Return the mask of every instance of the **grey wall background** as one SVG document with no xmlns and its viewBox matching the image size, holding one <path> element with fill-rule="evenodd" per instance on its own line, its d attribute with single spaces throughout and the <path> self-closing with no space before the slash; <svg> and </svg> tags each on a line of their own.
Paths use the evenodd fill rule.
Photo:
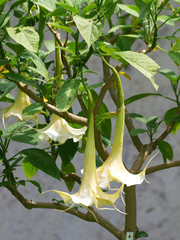
<svg viewBox="0 0 180 240">
<path fill-rule="evenodd" d="M 117 239 L 101 227 L 94 223 L 88 223 L 66 213 L 53 210 L 43 210 L 39 209 L 27 210 L 5 189 L 1 189 L 0 196 L 0 239 L 7 240 L 68 240 L 72 239 L 77 240 L 103 240 L 114 240 Z M 137 222 L 138 228 L 149 233 L 149 240 L 180 240 L 180 197 L 179 184 L 180 168 L 175 168 L 155 173 L 147 176 L 147 179 L 150 183 L 143 182 L 140 186 L 137 186 L 137 205 L 138 209 Z M 157 97 L 149 97 L 127 106 L 129 112 L 134 112 L 145 115 L 147 118 L 154 115 L 159 115 L 161 120 L 166 110 L 174 106 L 170 101 Z M 128 71 L 132 78 L 131 82 L 122 77 L 125 96 L 127 98 L 139 92 L 155 92 L 149 80 L 132 68 L 128 66 Z M 34 180 L 40 180 L 43 191 L 50 189 L 64 190 L 68 191 L 64 184 L 49 177 L 39 171 Z M 137 156 L 137 153 L 125 129 L 123 158 L 129 168 Z M 20 190 L 26 198 L 38 201 L 50 201 L 54 197 L 59 197 L 54 194 L 47 194 L 40 196 L 37 190 L 29 184 L 27 189 L 21 187 Z M 176 66 L 167 56 L 164 52 L 159 50 L 155 53 L 153 52 L 149 55 L 163 68 L 169 68 L 174 69 L 178 75 Z M 124 216 L 114 211 L 101 211 L 102 215 L 111 221 L 117 226 L 121 227 L 124 222 Z M 168 80 L 158 74 L 155 77 L 156 81 L 160 86 L 158 92 L 164 94 L 173 95 L 169 90 L 170 84 Z M 174 156 L 174 160 L 179 160 L 180 150 L 179 151 L 180 141 L 180 135 L 178 131 L 175 137 L 171 134 L 166 139 L 173 144 Z M 99 82 L 102 78 L 102 68 L 101 63 L 98 58 L 94 57 L 89 64 L 92 70 L 100 74 L 96 77 L 94 74 L 90 79 L 92 84 L 95 76 Z M 77 171 L 80 175 L 80 169 L 82 168 L 83 156 L 76 156 L 72 163 L 77 167 Z M 10 149 L 10 155 L 22 149 L 24 145 L 12 141 Z M 110 112 L 116 109 L 108 93 L 107 92 L 105 99 Z M 160 153 L 149 165 L 161 164 L 162 160 Z M 141 42 L 134 47 L 134 50 L 142 48 Z M 25 180 L 25 177 L 20 169 L 17 169 L 17 175 L 21 174 Z M 117 205 L 119 208 L 123 209 L 123 205 L 120 200 Z M 169 46 L 165 40 L 163 48 L 168 49 Z M 163 30 L 170 35 L 170 29 L 167 28 Z M 77 184 L 73 192 L 78 191 L 79 187 Z M 0 110 L 6 106 L 1 103 Z M 143 141 L 144 143 L 148 140 L 144 137 Z"/>
</svg>

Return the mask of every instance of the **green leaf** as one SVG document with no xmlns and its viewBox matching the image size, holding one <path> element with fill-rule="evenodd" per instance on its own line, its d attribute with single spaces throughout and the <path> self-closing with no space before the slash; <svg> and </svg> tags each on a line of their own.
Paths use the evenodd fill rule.
<svg viewBox="0 0 180 240">
<path fill-rule="evenodd" d="M 78 14 L 78 9 L 74 8 L 73 5 L 74 4 L 70 4 L 62 3 L 61 2 L 57 4 L 63 7 L 71 12 L 75 14 Z"/>
<path fill-rule="evenodd" d="M 13 103 L 14 101 L 14 96 L 11 94 L 7 93 L 6 96 L 1 97 L 0 95 L 0 101 L 5 102 Z"/>
<path fill-rule="evenodd" d="M 169 100 L 174 101 L 176 100 L 174 100 L 169 98 L 161 94 L 157 93 L 141 93 L 143 94 L 138 94 L 131 97 L 130 97 L 124 101 L 125 105 L 127 105 L 131 103 L 146 97 L 151 96 L 158 96 L 169 99 Z"/>
<path fill-rule="evenodd" d="M 150 6 L 149 8 L 148 6 L 144 4 L 145 5 L 142 5 L 140 9 L 139 18 L 145 30 L 148 35 L 149 39 L 150 37 L 151 32 L 153 29 L 154 24 L 152 18 L 153 11 L 150 10 Z"/>
<path fill-rule="evenodd" d="M 176 64 L 180 65 L 180 52 L 169 51 L 168 54 L 168 55 Z"/>
<path fill-rule="evenodd" d="M 60 112 L 66 111 L 71 107 L 77 96 L 78 91 L 79 87 L 79 81 L 76 79 L 66 80 L 65 82 L 59 90 L 56 97 L 56 105 Z"/>
<path fill-rule="evenodd" d="M 173 84 L 176 84 L 177 81 L 175 73 L 171 70 L 169 69 L 162 69 L 158 70 L 158 72 L 159 73 L 165 76 L 172 81 Z"/>
<path fill-rule="evenodd" d="M 72 6 L 76 9 L 79 10 L 81 6 L 82 3 L 87 2 L 83 0 L 79 0 L 73 1 L 75 0 L 65 0 L 65 1 L 68 5 Z"/>
<path fill-rule="evenodd" d="M 94 3 L 90 4 L 87 5 L 87 6 L 82 9 L 81 14 L 82 17 L 85 17 L 86 14 L 92 11 L 92 10 L 97 8 L 97 5 Z"/>
<path fill-rule="evenodd" d="M 139 16 L 139 11 L 138 7 L 137 7 L 133 5 L 118 4 L 117 3 L 117 7 L 118 7 L 122 10 L 130 14 L 131 15 L 132 15 L 138 18 Z"/>
<path fill-rule="evenodd" d="M 43 0 L 31 0 L 33 3 L 38 5 L 48 10 L 48 11 L 52 11 L 56 9 L 56 4 L 57 4 L 59 3 L 55 0 L 49 0 L 51 1 Z"/>
<path fill-rule="evenodd" d="M 120 35 L 117 40 L 116 42 L 116 46 L 118 46 L 121 51 L 126 51 L 131 50 L 131 46 L 134 41 L 135 40 L 131 38 L 131 39 L 127 37 Z"/>
<path fill-rule="evenodd" d="M 173 45 L 171 49 L 171 50 L 176 52 L 180 52 L 180 39 L 178 39 Z"/>
<path fill-rule="evenodd" d="M 113 27 L 107 32 L 110 33 L 114 33 L 116 30 L 121 29 L 131 28 L 134 26 L 132 25 L 118 25 Z"/>
<path fill-rule="evenodd" d="M 66 10 L 61 6 L 57 8 L 53 11 L 46 16 L 61 16 L 66 14 Z"/>
<path fill-rule="evenodd" d="M 15 131 L 22 127 L 28 124 L 26 123 L 28 122 L 22 121 L 19 122 L 15 123 L 9 126 L 7 127 L 9 128 L 6 128 L 3 135 L 5 136 L 3 137 L 7 137 L 10 136 L 14 134 L 14 132 L 17 132 Z"/>
<path fill-rule="evenodd" d="M 110 55 L 115 52 L 119 52 L 120 51 L 119 47 L 115 47 L 109 43 L 105 42 L 99 42 L 98 45 L 101 50 Z M 116 59 L 115 57 L 117 56 L 112 56 L 117 60 L 119 60 L 119 59 L 118 55 Z"/>
<path fill-rule="evenodd" d="M 4 132 L 4 137 L 5 137 L 14 141 L 29 144 L 36 146 L 38 145 L 38 141 L 39 139 L 38 134 L 36 130 L 32 128 L 26 127 L 27 123 L 22 121 L 13 124 L 9 126 L 8 127 Z"/>
<path fill-rule="evenodd" d="M 24 109 L 23 110 L 23 117 L 29 117 L 27 118 L 34 116 L 34 114 L 38 113 L 39 112 L 43 109 L 44 104 L 42 103 L 34 103 Z"/>
<path fill-rule="evenodd" d="M 28 179 L 32 178 L 37 172 L 38 170 L 38 168 L 34 167 L 31 163 L 26 160 L 25 159 L 22 163 L 22 167 L 26 177 Z"/>
<path fill-rule="evenodd" d="M 45 64 L 42 61 L 35 53 L 28 51 L 27 50 L 25 56 L 30 57 L 30 58 L 33 62 L 37 68 L 36 71 L 38 73 L 42 76 L 48 81 L 50 78 L 48 71 L 46 68 Z"/>
<path fill-rule="evenodd" d="M 7 181 L 4 181 L 0 183 L 0 187 L 3 187 L 11 183 Z"/>
<path fill-rule="evenodd" d="M 31 80 L 29 80 L 21 75 L 16 73 L 4 73 L 4 76 L 12 80 L 19 82 L 21 82 L 28 85 L 36 87 L 38 86 Z"/>
<path fill-rule="evenodd" d="M 159 21 L 163 23 L 163 22 L 167 22 L 164 24 L 167 24 L 173 26 L 174 26 L 174 23 L 172 19 L 171 18 L 169 19 L 169 17 L 171 16 L 167 15 L 162 15 L 157 17 L 157 21 Z M 168 18 L 169 20 L 167 21 Z"/>
<path fill-rule="evenodd" d="M 64 174 L 76 173 L 76 171 L 74 165 L 70 162 L 67 164 L 63 164 L 62 162 L 61 169 Z M 73 187 L 74 187 L 75 181 L 71 181 L 65 180 L 65 183 L 69 190 L 70 191 L 72 191 Z"/>
<path fill-rule="evenodd" d="M 112 145 L 111 141 L 102 135 L 101 134 L 101 138 L 104 145 L 109 147 L 112 148 Z"/>
<path fill-rule="evenodd" d="M 2 100 L 10 91 L 16 87 L 16 84 L 12 82 L 11 82 L 8 80 L 4 79 L 0 81 L 0 101 L 2 101 Z"/>
<path fill-rule="evenodd" d="M 130 113 L 130 117 L 136 119 L 136 120 L 141 122 L 145 124 L 147 123 L 147 119 L 143 116 L 139 114 L 134 113 Z"/>
<path fill-rule="evenodd" d="M 146 125 L 148 128 L 148 129 L 154 130 L 152 131 L 156 132 L 158 125 L 158 123 L 156 122 L 158 118 L 158 116 L 154 116 L 150 117 L 147 121 Z"/>
<path fill-rule="evenodd" d="M 144 129 L 135 129 L 133 130 L 129 133 L 133 136 L 134 136 L 145 133 L 146 132 L 148 131 Z"/>
<path fill-rule="evenodd" d="M 58 23 L 47 23 L 50 25 L 54 27 L 65 31 L 71 33 L 69 34 L 73 34 L 73 29 L 69 27 L 57 24 Z"/>
<path fill-rule="evenodd" d="M 42 189 L 40 185 L 37 181 L 31 180 L 26 181 L 29 182 L 38 188 L 39 193 L 42 193 Z"/>
<path fill-rule="evenodd" d="M 104 19 L 101 19 L 101 21 L 97 20 L 90 19 L 86 19 L 79 16 L 73 16 L 73 19 L 80 33 L 86 42 L 88 46 L 88 48 L 101 36 L 104 25 Z"/>
<path fill-rule="evenodd" d="M 0 59 L 0 66 L 2 66 L 3 64 L 3 66 L 10 62 L 12 60 L 5 60 L 1 58 Z"/>
<path fill-rule="evenodd" d="M 113 118 L 117 116 L 118 112 L 108 112 L 101 114 L 97 115 L 96 119 L 98 123 L 99 122 L 103 120 L 108 119 L 109 119 Z"/>
<path fill-rule="evenodd" d="M 180 129 L 180 117 L 179 110 L 176 106 L 176 108 L 173 108 L 167 111 L 164 116 L 164 120 L 167 126 L 172 122 L 176 122 L 175 123 L 171 132 L 174 134 Z"/>
<path fill-rule="evenodd" d="M 9 0 L 0 0 L 0 5 L 1 5 Z"/>
<path fill-rule="evenodd" d="M 160 150 L 162 154 L 165 159 L 167 158 L 168 160 L 172 161 L 173 157 L 173 150 L 171 146 L 168 142 L 164 141 L 160 141 L 158 140 L 157 142 L 159 149 Z"/>
<path fill-rule="evenodd" d="M 79 143 L 80 142 L 74 142 L 73 139 L 68 139 L 64 144 L 60 145 L 58 145 L 58 152 L 64 165 L 68 164 L 72 160 L 78 149 Z"/>
<path fill-rule="evenodd" d="M 48 153 L 41 149 L 34 148 L 31 148 L 23 150 L 19 153 L 25 158 L 23 159 L 29 162 L 35 167 L 39 169 L 52 177 L 57 179 L 60 180 L 59 169 L 58 169 L 56 164 L 54 160 Z"/>
<path fill-rule="evenodd" d="M 39 37 L 38 33 L 35 31 L 33 27 L 29 27 L 23 26 L 21 27 L 12 27 L 6 28 L 7 31 L 10 37 L 18 43 L 30 51 L 35 52 L 37 52 L 38 51 Z"/>
<path fill-rule="evenodd" d="M 156 90 L 158 89 L 158 85 L 155 82 L 153 77 L 156 73 L 158 68 L 160 68 L 158 64 L 153 60 L 151 58 L 144 54 L 131 51 L 124 51 L 122 52 L 116 52 L 112 53 L 112 57 L 119 57 L 119 61 L 122 58 L 131 65 L 139 71 L 149 79 Z"/>
<path fill-rule="evenodd" d="M 96 155 L 96 166 L 97 168 L 101 166 L 102 166 L 103 162 L 102 161 L 98 155 Z"/>
</svg>

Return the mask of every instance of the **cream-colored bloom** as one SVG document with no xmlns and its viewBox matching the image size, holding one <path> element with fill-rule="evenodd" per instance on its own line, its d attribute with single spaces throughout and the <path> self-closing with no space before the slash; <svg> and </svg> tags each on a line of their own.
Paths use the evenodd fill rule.
<svg viewBox="0 0 180 240">
<path fill-rule="evenodd" d="M 96 174 L 95 153 L 94 127 L 93 116 L 92 112 L 89 120 L 87 141 L 84 156 L 84 168 L 82 182 L 80 188 L 78 192 L 74 194 L 69 194 L 65 192 L 54 190 L 50 190 L 57 193 L 61 196 L 67 206 L 69 203 L 73 205 L 76 204 L 80 204 L 86 207 L 95 205 L 98 209 L 106 209 L 104 208 L 100 208 L 104 205 L 108 206 L 112 206 L 114 207 L 109 209 L 116 209 L 114 203 L 117 199 L 121 190 L 120 188 L 117 192 L 116 192 L 112 194 L 109 194 L 102 191 L 99 186 L 97 180 Z"/>
<path fill-rule="evenodd" d="M 143 171 L 138 174 L 131 174 L 125 167 L 122 160 L 123 141 L 124 129 L 124 125 L 125 111 L 124 104 L 123 104 L 117 116 L 116 123 L 114 139 L 111 152 L 109 156 L 106 160 L 102 166 L 100 166 L 97 170 L 96 169 L 98 182 L 100 187 L 104 188 L 109 187 L 110 189 L 110 182 L 114 180 L 123 183 L 121 184 L 125 184 L 128 186 L 139 184 L 141 184 L 145 178 L 145 173 L 148 163 L 143 170 Z"/>
<path fill-rule="evenodd" d="M 2 110 L 2 120 L 4 125 L 4 120 L 5 118 L 9 118 L 11 116 L 15 116 L 21 120 L 27 120 L 22 118 L 24 117 L 22 115 L 23 109 L 24 109 L 30 105 L 30 99 L 28 95 L 27 95 L 18 88 L 17 95 L 17 97 L 15 101 L 11 106 L 6 108 Z"/>
<path fill-rule="evenodd" d="M 62 144 L 68 139 L 74 138 L 73 139 L 74 143 L 75 142 L 79 141 L 82 136 L 85 132 L 87 128 L 88 127 L 82 127 L 84 128 L 77 129 L 70 127 L 66 121 L 62 118 L 54 114 L 52 114 L 52 118 L 49 124 L 45 127 L 41 129 L 38 129 L 39 137 L 39 138 L 41 142 L 48 141 L 50 137 L 53 141 L 57 141 Z"/>
</svg>

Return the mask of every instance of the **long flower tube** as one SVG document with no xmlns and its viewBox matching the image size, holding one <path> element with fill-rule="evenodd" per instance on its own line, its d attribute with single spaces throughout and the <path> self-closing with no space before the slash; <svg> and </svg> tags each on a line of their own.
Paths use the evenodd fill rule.
<svg viewBox="0 0 180 240">
<path fill-rule="evenodd" d="M 120 108 L 119 112 L 117 116 L 115 130 L 114 138 L 111 152 L 109 156 L 106 160 L 102 166 L 101 166 L 96 170 L 98 182 L 100 187 L 105 188 L 109 187 L 110 189 L 110 182 L 114 180 L 119 182 L 128 186 L 139 184 L 141 184 L 145 178 L 145 172 L 148 165 L 152 158 L 149 161 L 146 165 L 142 172 L 138 174 L 133 174 L 128 171 L 125 167 L 122 160 L 123 143 L 124 129 L 125 116 L 124 97 L 121 83 L 118 72 L 117 72 L 115 68 L 114 68 L 106 62 L 106 60 L 102 57 L 103 61 L 111 68 L 114 74 L 116 81 L 117 88 L 118 104 L 117 103 L 118 108 Z"/>
<path fill-rule="evenodd" d="M 70 204 L 74 205 L 75 204 L 80 204 L 86 207 L 95 205 L 97 209 L 116 209 L 119 211 L 114 204 L 114 203 L 117 199 L 119 196 L 119 194 L 122 189 L 120 189 L 116 192 L 112 194 L 109 194 L 102 191 L 98 184 L 97 178 L 96 175 L 96 166 L 95 161 L 96 163 L 95 154 L 95 149 L 94 130 L 94 126 L 93 113 L 92 104 L 90 104 L 91 112 L 89 119 L 88 126 L 88 130 L 87 141 L 84 156 L 84 168 L 81 186 L 78 192 L 74 194 L 71 194 L 64 192 L 56 190 L 49 190 L 58 193 L 64 201 L 66 205 Z M 108 206 L 113 206 L 113 208 L 101 208 L 103 205 Z"/>
<path fill-rule="evenodd" d="M 52 114 L 52 117 L 50 123 L 45 127 L 41 129 L 38 129 L 39 137 L 40 141 L 42 142 L 47 141 L 50 139 L 54 140 L 52 141 L 57 141 L 61 144 L 62 144 L 68 139 L 74 138 L 73 139 L 74 143 L 75 142 L 79 141 L 82 136 L 84 135 L 87 128 L 88 127 L 85 127 L 78 129 L 70 127 L 68 123 L 64 119 L 60 117 L 55 114 Z"/>
<path fill-rule="evenodd" d="M 6 117 L 7 119 L 11 116 L 15 116 L 19 119 L 22 120 L 26 120 L 28 119 L 24 119 L 22 114 L 23 110 L 24 109 L 30 105 L 30 99 L 28 95 L 27 95 L 18 88 L 17 93 L 17 97 L 15 101 L 11 106 L 6 108 L 2 110 L 2 118 L 3 124 L 5 127 L 4 120 Z"/>
</svg>

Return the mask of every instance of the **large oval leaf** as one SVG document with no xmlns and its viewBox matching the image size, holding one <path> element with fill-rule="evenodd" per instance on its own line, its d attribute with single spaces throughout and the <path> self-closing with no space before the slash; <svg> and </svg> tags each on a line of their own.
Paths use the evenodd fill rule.
<svg viewBox="0 0 180 240">
<path fill-rule="evenodd" d="M 29 162 L 35 167 L 39 169 L 52 177 L 57 179 L 60 180 L 59 170 L 55 162 L 50 155 L 43 150 L 35 148 L 31 148 L 23 150 L 19 153 L 24 157 L 24 160 Z"/>
<path fill-rule="evenodd" d="M 121 57 L 122 58 L 131 65 L 144 75 L 149 79 L 156 90 L 158 89 L 158 85 L 155 82 L 153 77 L 156 73 L 159 68 L 160 68 L 158 64 L 156 62 L 146 55 L 142 53 L 139 53 L 131 51 L 124 51 L 120 52 L 116 52 L 112 53 L 112 57 L 115 57 L 117 60 L 119 56 L 119 60 L 121 61 Z"/>
<path fill-rule="evenodd" d="M 33 27 L 28 27 L 24 26 L 22 27 L 11 27 L 7 28 L 7 31 L 10 37 L 16 41 L 18 43 L 23 46 L 27 49 L 33 52 L 37 52 L 38 51 L 39 37 L 38 33 L 37 33 Z"/>
<path fill-rule="evenodd" d="M 67 80 L 62 86 L 59 90 L 56 97 L 56 105 L 59 110 L 59 111 L 63 112 L 68 110 L 71 107 L 77 96 L 78 91 L 79 87 L 79 81 L 76 79 L 70 79 L 72 80 Z"/>
<path fill-rule="evenodd" d="M 86 42 L 89 48 L 97 39 L 98 39 L 102 32 L 104 25 L 104 19 L 101 19 L 101 21 L 95 21 L 92 19 L 86 19 L 79 16 L 74 16 L 73 19 L 80 33 Z"/>
</svg>

